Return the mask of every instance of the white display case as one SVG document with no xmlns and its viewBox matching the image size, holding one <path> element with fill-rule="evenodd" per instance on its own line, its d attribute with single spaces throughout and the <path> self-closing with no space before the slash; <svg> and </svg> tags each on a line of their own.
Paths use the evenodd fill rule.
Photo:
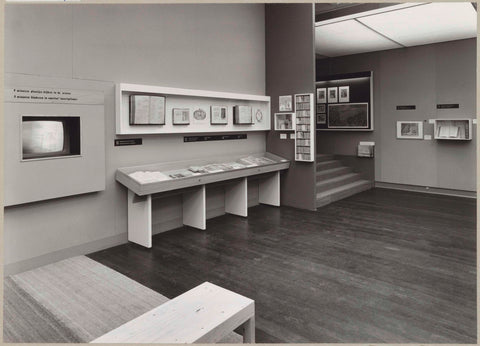
<svg viewBox="0 0 480 346">
<path fill-rule="evenodd" d="M 441 140 L 472 140 L 472 119 L 433 119 L 434 125 L 434 138 Z"/>
<path fill-rule="evenodd" d="M 201 90 L 173 88 L 123 83 L 118 83 L 116 87 L 116 135 L 154 134 L 191 133 L 199 133 L 261 131 L 267 131 L 271 129 L 270 106 L 270 96 L 231 93 Z M 164 110 L 165 118 L 165 124 L 130 124 L 130 95 L 140 95 L 161 96 L 165 98 Z M 233 110 L 235 106 L 245 107 L 251 107 L 252 113 L 252 122 L 248 124 L 235 124 L 233 120 Z M 183 125 L 173 125 L 173 113 L 174 109 L 189 110 L 189 124 L 185 121 Z M 224 107 L 227 111 L 226 124 L 211 120 L 212 107 Z M 195 118 L 194 113 L 207 115 Z"/>
</svg>

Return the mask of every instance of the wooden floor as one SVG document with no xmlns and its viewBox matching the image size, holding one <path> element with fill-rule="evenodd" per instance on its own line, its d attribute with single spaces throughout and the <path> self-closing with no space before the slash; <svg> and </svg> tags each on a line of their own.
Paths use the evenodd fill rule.
<svg viewBox="0 0 480 346">
<path fill-rule="evenodd" d="M 255 300 L 257 342 L 287 342 L 438 343 L 476 343 L 476 200 L 383 189 L 373 189 L 311 212 L 285 207 L 258 206 L 250 209 L 248 218 L 226 215 L 207 221 L 207 231 L 200 231 L 186 227 L 157 235 L 153 239 L 153 249 L 147 249 L 131 243 L 95 253 L 89 256 L 172 299 L 206 280 L 239 293 Z"/>
</svg>

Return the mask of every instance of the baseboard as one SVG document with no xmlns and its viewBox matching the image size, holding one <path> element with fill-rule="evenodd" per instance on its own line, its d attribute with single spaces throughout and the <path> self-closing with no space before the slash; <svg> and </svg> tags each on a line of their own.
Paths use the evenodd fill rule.
<svg viewBox="0 0 480 346">
<path fill-rule="evenodd" d="M 53 252 L 17 262 L 4 265 L 4 276 L 8 276 L 32 269 L 68 258 L 76 256 L 83 255 L 126 243 L 127 241 L 127 233 L 123 233 L 118 235 L 105 238 L 87 243 Z"/>
<path fill-rule="evenodd" d="M 392 189 L 408 191 L 445 195 L 459 197 L 474 198 L 478 197 L 475 191 L 471 191 L 451 189 L 440 188 L 434 187 L 429 187 L 413 185 L 404 184 L 400 184 L 385 182 L 375 181 L 375 187 L 378 188 Z"/>
</svg>

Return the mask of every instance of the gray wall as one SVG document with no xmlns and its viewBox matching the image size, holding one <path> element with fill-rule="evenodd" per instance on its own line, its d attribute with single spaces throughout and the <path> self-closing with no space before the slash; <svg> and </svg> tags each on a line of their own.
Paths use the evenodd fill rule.
<svg viewBox="0 0 480 346">
<path fill-rule="evenodd" d="M 278 112 L 278 95 L 292 95 L 298 93 L 314 93 L 315 71 L 313 4 L 268 4 L 265 6 L 266 44 L 266 92 L 271 98 L 271 114 Z M 282 176 L 281 197 L 282 205 L 286 205 L 306 209 L 315 209 L 315 164 L 306 162 L 295 162 L 294 149 L 294 139 L 280 140 L 278 131 L 270 131 L 267 137 L 267 151 L 274 153 L 292 160 L 291 168 Z M 272 129 L 274 127 L 272 118 Z"/>
<path fill-rule="evenodd" d="M 330 132 L 317 132 L 317 147 L 319 152 L 346 155 L 355 155 L 356 144 L 360 141 L 376 141 L 375 176 L 376 181 L 391 183 L 425 186 L 448 189 L 476 191 L 476 126 L 474 126 L 474 137 L 472 141 L 464 142 L 429 140 L 396 140 L 396 120 L 425 120 L 435 118 L 476 118 L 476 39 L 469 39 L 401 49 L 354 55 L 317 61 L 317 74 L 332 74 L 372 70 L 374 87 L 374 117 L 375 131 L 370 133 Z M 436 103 L 460 103 L 460 109 L 436 110 Z M 396 111 L 396 105 L 415 104 L 417 110 L 405 111 Z M 424 125 L 424 134 L 433 134 L 433 127 L 427 121 Z"/>
<path fill-rule="evenodd" d="M 127 220 L 126 189 L 114 181 L 116 167 L 146 164 L 159 161 L 171 161 L 264 151 L 266 147 L 265 133 L 248 133 L 248 140 L 184 144 L 182 135 L 145 136 L 143 146 L 115 147 L 114 83 L 121 82 L 265 95 L 265 17 L 264 4 L 182 5 L 6 5 L 5 22 L 5 69 L 8 81 L 55 87 L 83 87 L 105 91 L 106 165 L 106 191 L 12 207 L 5 210 L 4 231 L 4 260 L 6 274 L 77 253 L 92 251 L 126 241 Z M 181 206 L 179 198 L 173 197 L 168 200 L 155 200 L 154 222 L 156 232 L 181 226 Z M 208 217 L 223 214 L 223 190 L 207 190 Z M 256 186 L 250 188 L 250 205 L 258 202 Z"/>
</svg>

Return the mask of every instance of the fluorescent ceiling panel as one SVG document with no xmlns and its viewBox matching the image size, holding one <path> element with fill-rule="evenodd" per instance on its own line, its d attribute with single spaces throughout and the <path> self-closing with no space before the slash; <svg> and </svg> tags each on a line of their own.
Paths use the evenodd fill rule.
<svg viewBox="0 0 480 346">
<path fill-rule="evenodd" d="M 369 29 L 354 20 L 349 20 L 326 25 L 316 26 L 315 31 L 315 41 L 316 53 L 326 56 L 331 57 L 390 49 L 402 47 Z"/>
<path fill-rule="evenodd" d="M 430 3 L 423 5 L 357 18 L 357 20 L 376 31 L 405 46 L 411 46 L 476 37 L 476 31 L 477 14 L 473 6 L 468 2 L 450 3 Z"/>
</svg>

